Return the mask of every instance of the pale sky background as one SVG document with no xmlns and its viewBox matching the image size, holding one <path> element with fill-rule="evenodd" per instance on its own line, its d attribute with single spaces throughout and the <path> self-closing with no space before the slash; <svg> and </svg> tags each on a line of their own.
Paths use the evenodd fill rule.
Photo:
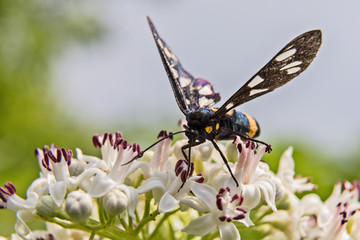
<svg viewBox="0 0 360 240">
<path fill-rule="evenodd" d="M 359 74 L 360 38 L 360 1 L 303 0 L 299 1 L 282 0 L 272 1 L 242 1 L 238 0 L 218 1 L 214 0 L 158 1 L 141 0 L 133 1 L 103 1 L 87 0 L 88 9 L 105 23 L 108 32 L 101 41 L 85 47 L 72 47 L 55 65 L 56 81 L 54 85 L 62 106 L 72 112 L 73 116 L 105 129 L 118 123 L 146 124 L 157 132 L 162 129 L 161 124 L 170 125 L 173 120 L 173 128 L 167 130 L 178 130 L 177 121 L 183 116 L 177 106 L 146 20 L 146 14 L 151 17 L 160 35 L 170 46 L 185 68 L 196 77 L 201 77 L 211 82 L 217 92 L 221 92 L 222 100 L 218 107 L 274 56 L 283 47 L 296 36 L 313 29 L 321 29 L 323 33 L 323 44 L 317 57 L 307 70 L 288 84 L 272 93 L 263 96 L 241 106 L 236 109 L 249 113 L 257 119 L 262 129 L 261 140 L 271 143 L 271 139 L 281 136 L 303 139 L 308 139 L 310 143 L 337 154 L 356 150 L 360 142 Z"/>
</svg>

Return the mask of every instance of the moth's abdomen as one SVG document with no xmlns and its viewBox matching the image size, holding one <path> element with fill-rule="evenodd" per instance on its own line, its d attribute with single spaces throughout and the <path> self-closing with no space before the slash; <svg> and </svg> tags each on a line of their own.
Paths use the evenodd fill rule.
<svg viewBox="0 0 360 240">
<path fill-rule="evenodd" d="M 251 116 L 245 113 L 240 112 L 233 110 L 226 114 L 226 118 L 222 120 L 222 127 L 226 129 L 230 129 L 238 133 L 249 136 L 250 138 L 254 138 L 259 136 L 260 132 L 260 128 L 258 122 Z M 224 130 L 216 138 L 220 140 L 225 139 L 230 139 L 234 137 L 234 134 L 225 130 Z"/>
<path fill-rule="evenodd" d="M 248 133 L 249 137 L 254 138 L 258 137 L 260 134 L 260 127 L 257 121 L 251 116 L 245 113 L 237 112 L 237 114 L 240 114 L 246 117 L 248 121 L 249 132 Z"/>
</svg>

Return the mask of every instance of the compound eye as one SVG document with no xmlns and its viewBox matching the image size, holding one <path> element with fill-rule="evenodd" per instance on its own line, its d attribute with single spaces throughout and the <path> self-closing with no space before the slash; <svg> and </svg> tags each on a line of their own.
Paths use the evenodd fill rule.
<svg viewBox="0 0 360 240">
<path fill-rule="evenodd" d="M 206 128 L 205 126 L 205 130 L 207 133 L 211 133 L 213 129 L 212 126 L 207 126 Z"/>
</svg>

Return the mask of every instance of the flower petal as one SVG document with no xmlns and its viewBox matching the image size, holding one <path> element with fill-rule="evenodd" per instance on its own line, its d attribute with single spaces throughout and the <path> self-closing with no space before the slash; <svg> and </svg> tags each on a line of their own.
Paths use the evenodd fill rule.
<svg viewBox="0 0 360 240">
<path fill-rule="evenodd" d="M 155 189 L 159 189 L 165 191 L 166 189 L 164 183 L 160 180 L 154 177 L 147 180 L 138 188 L 137 189 L 138 193 L 140 194 L 148 192 L 151 190 Z"/>
<path fill-rule="evenodd" d="M 294 170 L 295 166 L 294 160 L 292 156 L 293 152 L 293 147 L 290 146 L 282 155 L 279 162 L 278 173 L 286 172 L 288 170 Z"/>
<path fill-rule="evenodd" d="M 197 198 L 198 197 L 210 210 L 210 211 L 217 210 L 216 201 L 216 196 L 218 192 L 212 187 L 208 185 L 195 182 L 191 182 L 190 184 L 190 188 L 191 190 Z"/>
<path fill-rule="evenodd" d="M 202 202 L 202 201 L 195 197 L 191 196 L 186 196 L 180 200 L 180 203 L 182 203 L 198 211 L 203 212 L 207 212 L 211 210 Z"/>
<path fill-rule="evenodd" d="M 49 190 L 50 195 L 54 201 L 57 206 L 60 206 L 65 197 L 66 191 L 66 183 L 63 181 L 56 182 L 53 177 L 54 176 L 49 174 L 48 176 Z"/>
<path fill-rule="evenodd" d="M 122 185 L 118 187 L 120 188 L 119 189 L 123 191 L 127 195 L 128 199 L 128 212 L 129 216 L 135 219 L 135 217 L 134 212 L 138 202 L 138 194 L 137 190 L 129 186 Z"/>
<path fill-rule="evenodd" d="M 217 220 L 213 214 L 209 213 L 199 217 L 191 221 L 182 231 L 187 233 L 190 234 L 198 236 L 203 236 L 207 234 L 215 228 L 218 221 Z"/>
<path fill-rule="evenodd" d="M 233 223 L 223 222 L 222 222 L 217 226 L 219 227 L 220 237 L 223 240 L 240 240 L 241 238 L 239 232 Z"/>
<path fill-rule="evenodd" d="M 88 190 L 87 191 L 90 196 L 94 198 L 102 197 L 117 185 L 109 176 L 104 173 L 105 174 L 99 174 L 95 176 L 91 182 L 91 183 Z"/>
<path fill-rule="evenodd" d="M 251 209 L 255 208 L 259 202 L 261 198 L 261 193 L 258 187 L 251 185 L 244 185 L 243 188 L 244 201 L 242 205 L 244 207 Z"/>
<path fill-rule="evenodd" d="M 174 198 L 169 192 L 165 192 L 165 193 L 161 199 L 159 203 L 159 212 L 162 213 L 170 212 L 171 210 L 175 209 L 177 205 L 178 205 L 180 201 Z"/>
<path fill-rule="evenodd" d="M 17 215 L 17 220 L 15 226 L 15 232 L 23 239 L 31 239 L 31 232 L 27 225 L 26 225 L 25 221 L 30 219 L 32 217 L 28 215 L 32 215 L 31 212 L 25 210 L 21 210 L 17 212 L 16 217 Z"/>
</svg>

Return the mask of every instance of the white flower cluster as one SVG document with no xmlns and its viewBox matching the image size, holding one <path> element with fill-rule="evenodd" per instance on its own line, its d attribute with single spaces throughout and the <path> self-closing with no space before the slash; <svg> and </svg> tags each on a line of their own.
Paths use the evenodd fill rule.
<svg viewBox="0 0 360 240">
<path fill-rule="evenodd" d="M 181 239 L 185 239 L 188 234 L 214 239 L 219 237 L 224 240 L 240 239 L 241 231 L 253 231 L 267 239 L 360 239 L 359 183 L 340 182 L 336 184 L 330 197 L 323 203 L 317 194 L 309 194 L 300 199 L 294 193 L 316 188 L 307 178 L 295 178 L 292 148 L 287 149 L 280 160 L 278 172 L 274 174 L 261 159 L 266 150 L 266 146 L 259 146 L 253 142 L 243 142 L 238 138 L 233 142 L 221 147 L 229 162 L 229 166 L 238 183 L 235 182 L 217 151 L 213 151 L 213 145 L 205 143 L 192 149 L 191 164 L 184 159 L 181 147 L 187 144 L 186 140 L 179 140 L 171 147 L 172 137 L 163 131 L 158 135 L 159 140 L 168 137 L 157 144 L 154 151 L 146 151 L 144 155 L 138 144 L 129 144 L 120 133 L 99 135 L 93 137 L 94 146 L 101 149 L 102 158 L 85 155 L 78 148 L 76 159 L 72 152 L 55 146 L 37 149 L 36 154 L 41 170 L 39 178 L 34 181 L 28 189 L 26 199 L 20 198 L 16 193 L 15 186 L 8 181 L 0 190 L 0 207 L 13 210 L 18 215 L 12 239 Z M 26 223 L 32 219 L 39 219 L 46 222 L 47 230 L 31 231 Z"/>
</svg>

